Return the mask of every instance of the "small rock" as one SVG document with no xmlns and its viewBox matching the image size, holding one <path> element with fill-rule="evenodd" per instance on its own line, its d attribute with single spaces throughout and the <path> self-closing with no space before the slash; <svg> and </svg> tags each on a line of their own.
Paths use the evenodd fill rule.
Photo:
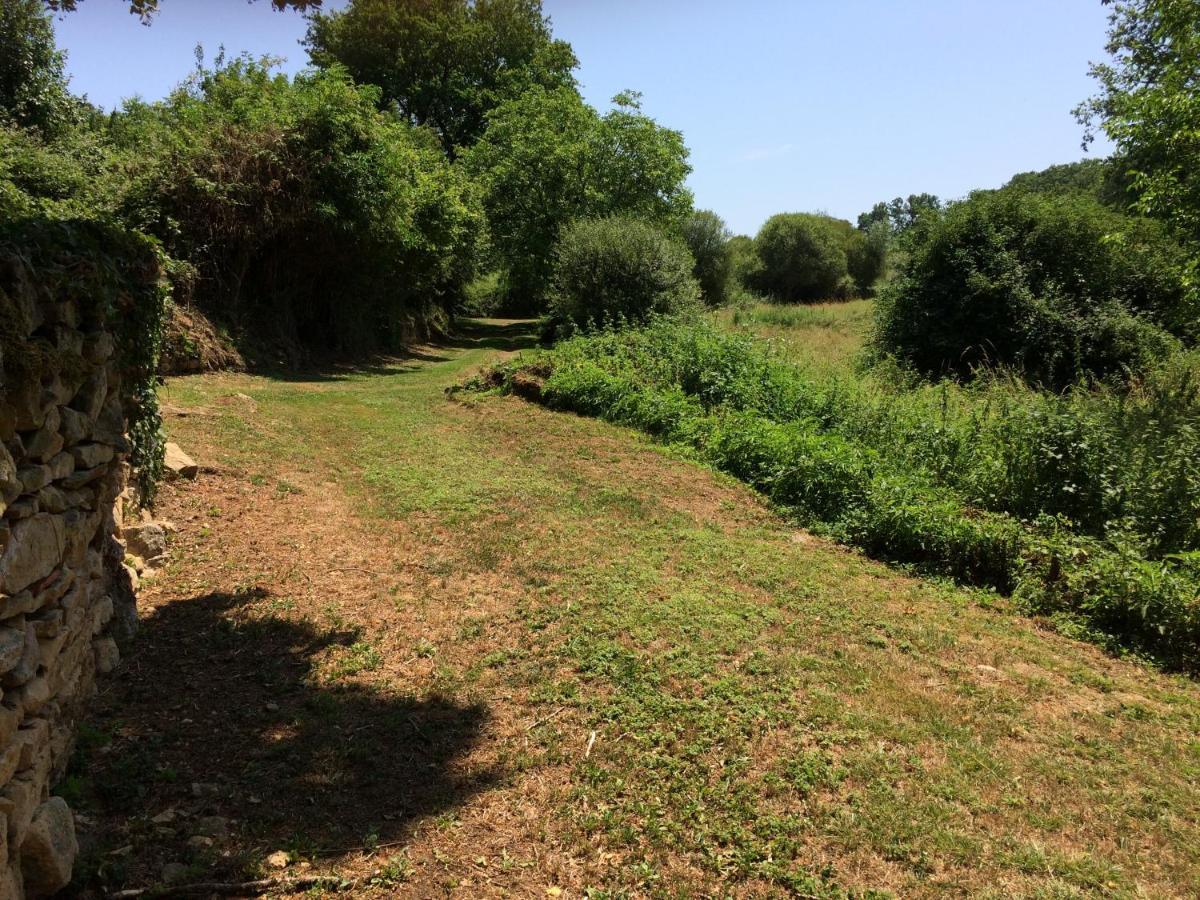
<svg viewBox="0 0 1200 900">
<path fill-rule="evenodd" d="M 269 712 L 278 712 L 280 708 L 278 704 L 273 702 L 269 702 L 265 704 L 265 710 Z"/>
<path fill-rule="evenodd" d="M 110 637 L 104 637 L 95 641 L 93 645 L 97 671 L 101 674 L 107 674 L 113 671 L 120 662 L 120 653 L 117 643 Z"/>
<path fill-rule="evenodd" d="M 164 466 L 168 477 L 195 479 L 198 473 L 198 466 L 178 445 L 172 442 L 168 442 L 165 447 Z"/>
<path fill-rule="evenodd" d="M 150 522 L 139 525 L 127 526 L 122 529 L 122 535 L 125 541 L 128 552 L 134 556 L 138 556 L 148 561 L 162 556 L 166 550 L 166 532 L 158 523 Z"/>
<path fill-rule="evenodd" d="M 168 808 L 151 819 L 152 824 L 165 825 L 174 821 L 176 817 L 176 812 L 174 808 Z"/>
<path fill-rule="evenodd" d="M 229 836 L 229 823 L 226 818 L 218 816 L 208 816 L 200 819 L 197 824 L 197 833 L 203 836 L 207 836 L 216 839 L 223 839 Z"/>
<path fill-rule="evenodd" d="M 181 883 L 187 879 L 189 874 L 189 867 L 179 863 L 169 863 L 164 865 L 161 871 L 161 879 L 163 883 L 169 885 Z"/>
<path fill-rule="evenodd" d="M 205 835 L 195 835 L 188 839 L 188 845 L 194 849 L 201 850 L 205 850 L 210 849 L 214 846 L 214 842 L 212 838 Z"/>
<path fill-rule="evenodd" d="M 273 868 L 282 869 L 287 868 L 290 863 L 290 855 L 285 851 L 280 850 L 272 853 L 266 859 L 266 864 Z"/>
</svg>

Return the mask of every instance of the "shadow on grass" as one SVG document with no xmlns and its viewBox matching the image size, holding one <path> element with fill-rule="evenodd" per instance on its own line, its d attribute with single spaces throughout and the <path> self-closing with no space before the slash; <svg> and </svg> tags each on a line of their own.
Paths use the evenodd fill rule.
<svg viewBox="0 0 1200 900">
<path fill-rule="evenodd" d="M 453 356 L 438 351 L 489 349 L 504 352 L 512 352 L 535 347 L 538 342 L 538 324 L 536 320 L 464 319 L 457 320 L 453 333 L 433 341 L 429 346 L 411 349 L 392 355 L 373 358 L 365 362 L 329 362 L 302 369 L 258 367 L 255 372 L 273 380 L 300 383 L 335 382 L 366 375 L 394 375 L 418 368 L 423 364 L 449 361 Z"/>
<path fill-rule="evenodd" d="M 320 681 L 314 671 L 318 659 L 332 653 L 336 667 L 370 666 L 370 650 L 353 631 L 321 629 L 271 614 L 267 592 L 260 589 L 239 593 L 213 593 L 163 605 L 144 621 L 130 658 L 109 681 L 83 733 L 68 786 L 80 796 L 69 798 L 94 824 L 84 832 L 91 846 L 76 871 L 79 891 L 98 891 L 120 885 L 155 886 L 168 862 L 189 866 L 192 880 L 241 880 L 255 875 L 262 857 L 276 850 L 335 855 L 350 848 L 405 840 L 416 822 L 454 809 L 499 780 L 495 769 L 471 769 L 462 761 L 480 738 L 488 720 L 487 708 L 435 697 L 422 699 L 381 695 L 371 690 Z"/>
</svg>

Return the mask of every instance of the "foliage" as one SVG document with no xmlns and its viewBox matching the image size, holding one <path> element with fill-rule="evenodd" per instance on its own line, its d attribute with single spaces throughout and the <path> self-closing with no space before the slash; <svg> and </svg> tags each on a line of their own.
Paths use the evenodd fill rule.
<svg viewBox="0 0 1200 900">
<path fill-rule="evenodd" d="M 152 503 L 162 468 L 163 440 L 156 390 L 157 367 L 166 315 L 167 294 L 162 251 L 155 242 L 120 225 L 107 216 L 87 213 L 88 199 L 75 194 L 88 180 L 79 160 L 51 146 L 41 145 L 27 135 L 0 130 L 0 252 L 10 273 L 44 293 L 76 302 L 86 327 L 107 329 L 114 335 L 133 465 L 143 500 Z M 34 376 L 27 368 L 47 349 L 3 329 L 0 357 L 5 370 L 5 382 Z M 0 307 L 11 302 L 0 288 Z M 58 359 L 57 367 L 70 367 L 70 359 Z M 28 176 L 16 181 L 9 177 L 14 171 Z M 28 177 L 31 170 L 42 177 Z"/>
<path fill-rule="evenodd" d="M 551 321 L 560 326 L 585 330 L 597 326 L 641 323 L 654 316 L 681 316 L 696 310 L 701 290 L 692 275 L 693 260 L 686 248 L 649 223 L 623 214 L 600 219 L 579 221 L 565 228 L 556 249 L 554 287 L 549 313 Z"/>
<path fill-rule="evenodd" d="M 785 213 L 772 216 L 762 227 L 755 239 L 755 250 L 760 264 L 753 285 L 778 301 L 791 302 L 813 301 L 847 295 L 849 282 L 846 234 L 831 217 L 817 214 Z"/>
<path fill-rule="evenodd" d="M 196 298 L 211 315 L 274 340 L 293 358 L 303 350 L 359 352 L 389 349 L 431 325 L 457 302 L 472 272 L 483 220 L 468 180 L 415 130 L 378 112 L 376 89 L 355 86 L 341 69 L 302 75 L 292 80 L 271 73 L 267 65 L 242 59 L 201 71 L 161 105 L 132 104 L 113 122 L 114 139 L 123 147 L 139 149 L 123 211 L 133 222 L 162 238 L 173 255 L 197 267 Z"/>
<path fill-rule="evenodd" d="M 686 219 L 683 226 L 683 238 L 695 261 L 693 274 L 700 286 L 702 298 L 707 306 L 714 307 L 724 305 L 728 298 L 732 259 L 729 247 L 730 233 L 724 221 L 714 212 L 707 210 L 697 210 Z"/>
<path fill-rule="evenodd" d="M 867 231 L 877 225 L 884 225 L 894 234 L 901 234 L 914 227 L 923 215 L 937 214 L 944 206 L 936 195 L 925 193 L 910 195 L 906 198 L 897 197 L 890 201 L 876 203 L 870 211 L 859 215 L 857 225 L 860 230 Z"/>
<path fill-rule="evenodd" d="M 1081 195 L 1039 195 L 1013 190 L 975 194 L 937 219 L 925 220 L 914 233 L 899 277 L 886 289 L 879 311 L 878 346 L 925 373 L 967 376 L 985 363 L 1016 366 L 1030 378 L 1052 386 L 1062 386 L 1082 376 L 1144 370 L 1173 346 L 1167 331 L 1189 337 L 1196 323 L 1194 294 L 1188 291 L 1180 269 L 1183 263 L 1179 249 L 1153 221 L 1122 216 Z"/>
<path fill-rule="evenodd" d="M 614 109 L 602 116 L 585 103 L 572 86 L 547 90 L 536 86 L 494 110 L 482 139 L 463 157 L 465 168 L 481 184 L 497 264 L 505 268 L 510 311 L 538 312 L 544 309 L 554 263 L 553 252 L 560 230 L 573 220 L 628 213 L 675 230 L 691 210 L 691 197 L 683 183 L 690 171 L 681 133 L 660 126 L 641 112 L 636 94 L 618 95 Z"/>
<path fill-rule="evenodd" d="M 149 24 L 159 9 L 159 0 L 129 0 L 129 13 L 139 16 L 144 23 Z M 272 7 L 277 10 L 295 9 L 302 11 L 310 9 L 315 9 L 321 6 L 322 0 L 270 0 Z M 76 11 L 79 0 L 42 0 L 46 8 L 58 12 L 66 13 Z"/>
<path fill-rule="evenodd" d="M 730 273 L 732 281 L 739 291 L 744 292 L 756 289 L 760 277 L 761 265 L 756 252 L 753 238 L 745 235 L 733 235 L 727 242 L 730 259 Z"/>
<path fill-rule="evenodd" d="M 536 358 L 530 367 L 545 377 L 542 402 L 640 428 L 666 441 L 688 445 L 712 464 L 751 484 L 807 522 L 883 557 L 1004 591 L 1013 590 L 1022 604 L 1111 645 L 1121 644 L 1189 669 L 1200 663 L 1200 616 L 1195 573 L 1177 561 L 1200 547 L 1200 481 L 1189 475 L 1186 460 L 1200 451 L 1200 408 L 1195 389 L 1163 374 L 1163 389 L 1136 396 L 1082 393 L 1066 398 L 1047 397 L 1012 383 L 1011 406 L 955 418 L 930 406 L 925 389 L 873 399 L 842 384 L 817 382 L 740 335 L 723 335 L 706 326 L 662 323 L 639 329 L 575 338 Z M 1099 497 L 1112 522 L 1075 524 L 1062 511 L 1092 506 Z M 1003 471 L 1029 485 L 1014 491 L 991 480 Z M 1157 524 L 1171 520 L 1177 527 L 1168 539 Z M 1088 499 L 1071 508 L 1075 491 Z"/>
<path fill-rule="evenodd" d="M 417 125 L 427 125 L 436 131 L 446 152 L 452 157 L 479 139 L 485 129 L 488 112 L 533 86 L 549 90 L 575 86 L 572 71 L 578 63 L 568 43 L 553 39 L 540 0 L 421 0 L 399 3 L 389 0 L 353 0 L 346 9 L 312 15 L 306 42 L 315 64 L 324 67 L 343 66 L 358 83 L 379 86 L 381 102 Z"/>
<path fill-rule="evenodd" d="M 850 232 L 847 236 L 847 264 L 848 272 L 854 282 L 857 293 L 861 296 L 870 296 L 874 291 L 874 286 L 884 274 L 892 241 L 892 234 L 885 223 L 876 223 L 865 229 Z"/>
<path fill-rule="evenodd" d="M 1087 159 L 1067 164 L 1053 165 L 1041 171 L 1019 173 L 1009 180 L 1003 188 L 1045 194 L 1081 193 L 1120 211 L 1128 211 L 1132 200 L 1127 178 L 1122 172 L 1116 159 Z"/>
<path fill-rule="evenodd" d="M 40 0 L 0 0 L 0 121 L 35 129 L 47 136 L 59 135 L 79 118 L 79 103 L 68 92 L 64 54 L 56 48 L 52 24 Z"/>
<path fill-rule="evenodd" d="M 1165 220 L 1193 245 L 1200 243 L 1200 94 L 1195 87 L 1200 66 L 1200 4 L 1195 0 L 1104 0 L 1111 8 L 1107 49 L 1113 61 L 1092 66 L 1091 73 L 1099 83 L 1100 93 L 1075 111 L 1088 130 L 1087 140 L 1091 140 L 1098 126 L 1115 143 L 1118 162 L 1130 177 L 1138 208 L 1146 214 Z"/>
</svg>

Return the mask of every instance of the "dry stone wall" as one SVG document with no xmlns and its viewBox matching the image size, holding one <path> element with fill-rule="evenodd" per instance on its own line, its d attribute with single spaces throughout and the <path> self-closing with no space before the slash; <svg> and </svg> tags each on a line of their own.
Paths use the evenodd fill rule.
<svg viewBox="0 0 1200 900">
<path fill-rule="evenodd" d="M 16 255 L 0 255 L 0 311 L 3 315 L 3 383 L 0 393 L 0 900 L 50 895 L 68 885 L 77 848 L 72 810 L 50 791 L 67 766 L 78 721 L 95 689 L 96 674 L 109 672 L 119 661 L 118 641 L 130 635 L 135 619 L 131 582 L 123 561 L 115 506 L 125 487 L 128 452 L 120 374 L 112 334 L 76 299 L 58 297 L 34 279 Z"/>
</svg>

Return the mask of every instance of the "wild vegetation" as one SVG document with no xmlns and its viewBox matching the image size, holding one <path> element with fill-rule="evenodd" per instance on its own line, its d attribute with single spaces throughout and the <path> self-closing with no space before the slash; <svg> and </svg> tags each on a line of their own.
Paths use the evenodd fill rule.
<svg viewBox="0 0 1200 900">
<path fill-rule="evenodd" d="M 606 896 L 794 893 L 802 896 L 1175 894 L 1196 883 L 1200 625 L 1200 114 L 1195 0 L 1112 2 L 1110 63 L 1094 67 L 1101 91 L 1077 115 L 1115 141 L 1114 157 L 1017 174 L 1005 186 L 950 200 L 919 192 L 875 204 L 853 223 L 821 212 L 779 212 L 753 236 L 732 234 L 718 213 L 694 209 L 685 136 L 646 114 L 634 89 L 597 110 L 581 96 L 572 46 L 555 36 L 539 0 L 358 0 L 326 12 L 314 0 L 271 0 L 276 8 L 308 9 L 310 69 L 286 77 L 270 59 L 197 55 L 195 71 L 166 98 L 103 112 L 71 93 L 46 14 L 76 3 L 0 0 L 0 248 L 26 257 L 50 290 L 86 291 L 117 331 L 130 379 L 133 459 L 152 498 L 163 437 L 153 374 L 172 302 L 239 344 L 258 374 L 167 381 L 171 428 L 218 465 L 195 485 L 165 488 L 167 512 L 182 522 L 178 556 L 148 583 L 150 652 L 107 704 L 64 789 L 101 819 L 98 855 L 76 883 L 98 890 L 152 882 L 173 859 L 238 879 L 265 875 L 264 843 L 317 870 L 337 855 L 354 873 L 309 885 L 422 894 L 503 884 L 514 892 Z M 159 825 L 219 803 L 232 807 L 237 853 Z M 153 697 L 215 674 L 220 685 L 193 721 Z M 55 347 L 49 329 L 37 346 L 1 347 L 6 384 Z M 195 652 L 196 632 L 228 649 L 229 678 Z M 208 718 L 231 721 L 229 743 L 196 755 Z M 230 713 L 240 707 L 269 710 L 267 730 Z M 158 3 L 138 0 L 131 11 L 152 21 Z"/>
</svg>

